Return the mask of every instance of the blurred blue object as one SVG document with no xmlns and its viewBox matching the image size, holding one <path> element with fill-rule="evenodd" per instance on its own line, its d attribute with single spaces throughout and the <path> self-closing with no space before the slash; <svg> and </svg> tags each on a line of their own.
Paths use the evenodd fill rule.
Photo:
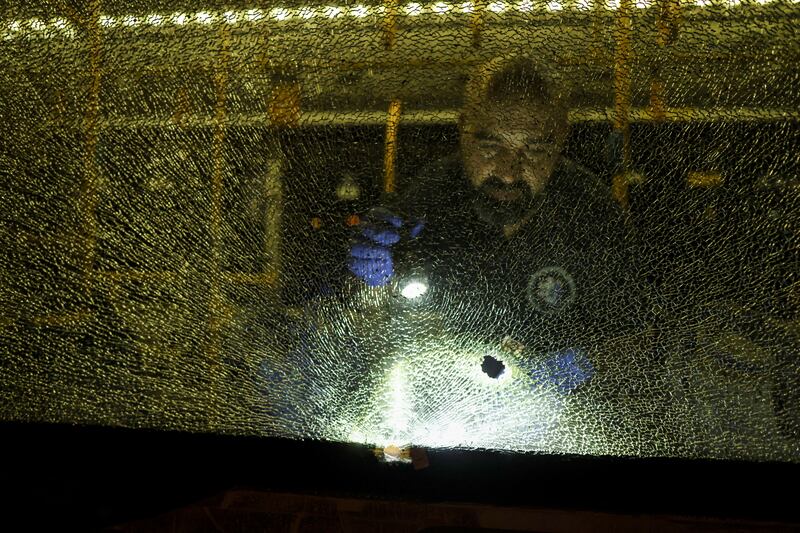
<svg viewBox="0 0 800 533">
<path fill-rule="evenodd" d="M 358 232 L 351 241 L 349 270 L 371 287 L 378 287 L 386 285 L 394 275 L 394 262 L 391 247 L 401 241 L 401 231 L 407 229 L 407 236 L 412 239 L 418 237 L 424 227 L 424 221 L 417 221 L 411 227 L 404 219 L 387 208 L 378 207 L 372 209 L 364 218 L 363 222 L 358 226 Z"/>
<path fill-rule="evenodd" d="M 532 370 L 530 375 L 535 382 L 542 384 L 548 383 L 553 385 L 561 392 L 566 394 L 573 391 L 579 386 L 589 380 L 594 375 L 594 368 L 591 362 L 582 351 L 570 348 L 559 352 L 547 358 L 541 366 Z"/>
</svg>

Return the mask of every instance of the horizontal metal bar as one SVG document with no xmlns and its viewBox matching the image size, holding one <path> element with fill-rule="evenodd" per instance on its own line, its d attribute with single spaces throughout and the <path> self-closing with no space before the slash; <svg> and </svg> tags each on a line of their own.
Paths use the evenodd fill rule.
<svg viewBox="0 0 800 533">
<path fill-rule="evenodd" d="M 632 108 L 630 112 L 630 122 L 722 122 L 783 121 L 800 119 L 800 111 L 793 109 L 767 108 L 668 108 L 657 114 L 646 108 Z M 298 127 L 335 126 L 381 126 L 385 124 L 387 115 L 385 111 L 353 111 L 347 112 L 325 111 L 302 112 Z M 191 128 L 210 128 L 216 124 L 215 117 L 194 115 L 183 117 L 179 124 L 170 118 L 153 117 L 117 118 L 107 119 L 101 123 L 102 128 L 113 129 L 161 128 L 166 129 Z M 422 110 L 404 112 L 400 124 L 425 125 L 438 125 L 453 124 L 458 120 L 459 111 L 453 109 L 428 111 Z M 257 113 L 255 114 L 232 114 L 226 118 L 226 127 L 269 127 L 274 125 L 267 113 Z M 599 109 L 574 109 L 569 114 L 570 123 L 599 122 L 613 122 L 613 108 Z"/>
</svg>

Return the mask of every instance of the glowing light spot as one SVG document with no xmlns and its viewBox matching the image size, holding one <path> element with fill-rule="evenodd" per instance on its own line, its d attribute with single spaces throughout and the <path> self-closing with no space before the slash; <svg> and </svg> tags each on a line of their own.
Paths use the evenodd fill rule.
<svg viewBox="0 0 800 533">
<path fill-rule="evenodd" d="M 500 13 L 504 12 L 507 8 L 506 4 L 502 2 L 494 2 L 488 6 L 489 10 L 496 13 Z"/>
<path fill-rule="evenodd" d="M 184 25 L 187 21 L 187 15 L 183 13 L 174 13 L 170 18 L 173 23 L 177 25 Z"/>
<path fill-rule="evenodd" d="M 363 18 L 369 15 L 369 10 L 366 6 L 362 5 L 358 5 L 351 10 L 352 15 L 355 17 L 359 18 Z"/>
<path fill-rule="evenodd" d="M 342 9 L 338 7 L 333 6 L 329 6 L 324 9 L 325 14 L 327 17 L 332 19 L 337 17 L 341 15 L 342 13 Z"/>
<path fill-rule="evenodd" d="M 139 20 L 138 18 L 132 15 L 128 15 L 130 16 L 126 16 L 123 20 L 122 23 L 126 26 L 132 27 L 138 25 L 140 21 Z"/>
<path fill-rule="evenodd" d="M 146 20 L 147 23 L 154 26 L 161 25 L 163 21 L 163 17 L 159 15 L 150 15 Z"/>
<path fill-rule="evenodd" d="M 547 3 L 547 9 L 550 11 L 560 11 L 564 8 L 563 7 L 561 3 L 556 1 L 552 1 Z"/>
<path fill-rule="evenodd" d="M 99 20 L 101 26 L 105 27 L 109 27 L 113 26 L 116 22 L 114 18 L 109 16 L 101 16 Z"/>
<path fill-rule="evenodd" d="M 645 9 L 650 7 L 651 5 L 651 1 L 649 0 L 636 0 L 635 5 L 636 8 L 641 9 Z"/>
<path fill-rule="evenodd" d="M 422 12 L 422 8 L 421 4 L 417 3 L 409 3 L 404 8 L 406 12 L 409 16 L 419 16 Z"/>
<path fill-rule="evenodd" d="M 260 20 L 264 17 L 263 12 L 259 9 L 251 9 L 247 11 L 245 16 L 247 20 L 252 22 Z"/>
<path fill-rule="evenodd" d="M 299 10 L 298 15 L 300 17 L 304 19 L 309 19 L 314 17 L 316 13 L 314 9 L 310 7 L 304 7 Z"/>
<path fill-rule="evenodd" d="M 710 0 L 695 0 L 695 4 L 700 7 L 708 7 L 712 5 Z"/>
<path fill-rule="evenodd" d="M 465 2 L 460 5 L 460 10 L 464 13 L 472 13 L 474 10 L 474 4 L 471 2 Z"/>
<path fill-rule="evenodd" d="M 523 1 L 516 5 L 519 12 L 529 12 L 533 11 L 534 7 L 532 1 L 528 0 Z"/>
<path fill-rule="evenodd" d="M 205 24 L 209 24 L 213 22 L 213 17 L 210 13 L 206 12 L 199 12 L 195 15 L 195 19 L 196 19 L 198 23 Z"/>
<path fill-rule="evenodd" d="M 451 8 L 449 5 L 443 2 L 437 2 L 432 8 L 432 9 L 435 13 L 442 14 L 446 14 Z"/>
<path fill-rule="evenodd" d="M 232 25 L 237 23 L 240 15 L 236 12 L 232 11 L 227 11 L 223 13 L 222 17 L 225 23 Z"/>
<path fill-rule="evenodd" d="M 611 10 L 614 10 L 619 9 L 620 5 L 620 0 L 606 0 L 606 7 Z"/>
<path fill-rule="evenodd" d="M 66 20 L 62 19 L 55 19 L 52 23 L 53 26 L 57 29 L 62 31 L 67 29 L 67 24 Z"/>
<path fill-rule="evenodd" d="M 575 7 L 579 10 L 585 11 L 586 10 L 590 10 L 591 8 L 591 4 L 590 0 L 579 0 L 575 3 Z"/>
</svg>

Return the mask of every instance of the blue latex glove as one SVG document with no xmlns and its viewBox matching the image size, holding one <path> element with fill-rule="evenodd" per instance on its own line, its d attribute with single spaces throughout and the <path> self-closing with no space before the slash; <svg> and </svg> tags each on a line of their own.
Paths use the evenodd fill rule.
<svg viewBox="0 0 800 533">
<path fill-rule="evenodd" d="M 394 274 L 394 265 L 391 247 L 401 241 L 401 232 L 407 232 L 408 237 L 412 239 L 417 237 L 424 227 L 424 221 L 416 221 L 412 224 L 386 208 L 378 207 L 371 210 L 357 228 L 358 232 L 352 241 L 350 251 L 349 270 L 371 287 L 378 287 L 386 285 L 391 279 Z"/>
<path fill-rule="evenodd" d="M 548 383 L 554 386 L 561 392 L 565 394 L 570 393 L 583 383 L 589 380 L 594 375 L 594 368 L 591 362 L 582 351 L 570 348 L 559 352 L 547 358 L 541 366 L 532 370 L 530 375 L 535 382 L 542 384 Z"/>
</svg>

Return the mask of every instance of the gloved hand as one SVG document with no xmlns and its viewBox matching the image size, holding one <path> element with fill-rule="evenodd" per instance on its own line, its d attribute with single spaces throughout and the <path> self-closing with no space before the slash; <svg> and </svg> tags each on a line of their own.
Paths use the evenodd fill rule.
<svg viewBox="0 0 800 533">
<path fill-rule="evenodd" d="M 589 380 L 594 375 L 594 368 L 591 362 L 581 350 L 569 348 L 558 352 L 550 356 L 538 367 L 531 371 L 530 375 L 535 382 L 542 384 L 548 383 L 554 386 L 562 393 L 570 393 L 583 383 Z"/>
<path fill-rule="evenodd" d="M 418 220 L 410 223 L 389 209 L 382 207 L 372 208 L 357 228 L 358 232 L 352 241 L 350 251 L 349 270 L 371 287 L 378 287 L 386 285 L 394 274 L 394 267 L 393 256 L 391 247 L 401 240 L 401 234 L 407 234 L 408 238 L 413 239 L 419 236 L 424 227 L 424 221 Z"/>
</svg>

